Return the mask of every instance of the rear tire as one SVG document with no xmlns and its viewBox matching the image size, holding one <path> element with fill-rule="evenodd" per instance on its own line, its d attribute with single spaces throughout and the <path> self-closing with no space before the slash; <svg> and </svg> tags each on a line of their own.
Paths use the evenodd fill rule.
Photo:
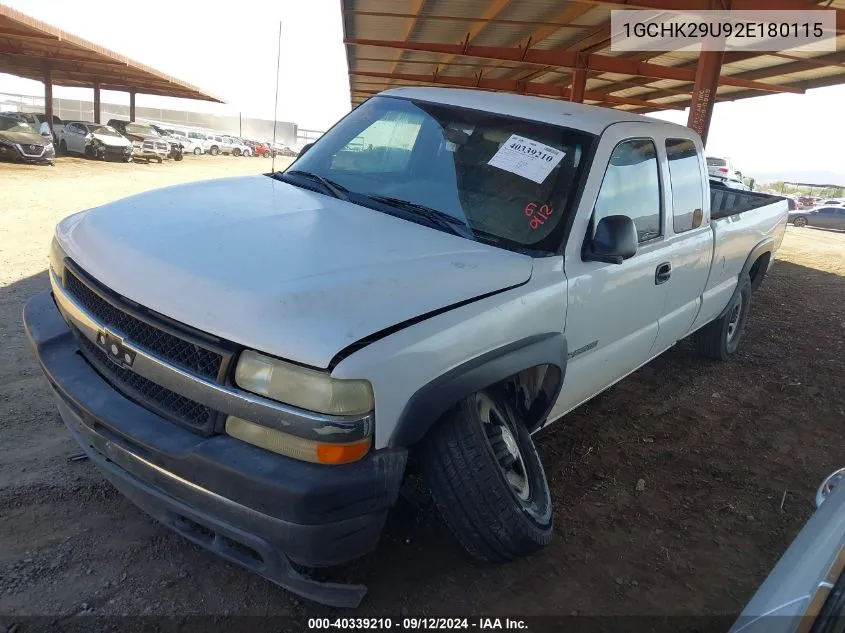
<svg viewBox="0 0 845 633">
<path fill-rule="evenodd" d="M 545 474 L 529 433 L 500 393 L 481 391 L 465 399 L 438 421 L 421 444 L 421 466 L 439 511 L 455 536 L 471 555 L 487 561 L 502 563 L 534 553 L 550 543 L 553 527 L 553 509 Z"/>
<path fill-rule="evenodd" d="M 794 218 L 793 223 L 794 226 L 799 228 L 804 227 L 807 225 L 807 219 L 803 216 L 798 216 Z"/>
<path fill-rule="evenodd" d="M 236 148 L 232 150 L 232 152 L 233 156 L 237 157 L 240 156 L 241 153 L 239 149 Z"/>
<path fill-rule="evenodd" d="M 751 279 L 746 273 L 740 280 L 739 285 L 730 302 L 723 316 L 711 322 L 697 331 L 692 335 L 695 346 L 698 352 L 707 357 L 722 361 L 726 360 L 736 352 L 744 336 L 748 312 L 751 301 Z"/>
<path fill-rule="evenodd" d="M 219 148 L 215 146 L 211 148 L 210 147 L 209 153 L 213 156 L 217 156 L 219 153 Z"/>
<path fill-rule="evenodd" d="M 157 162 L 158 164 L 162 164 L 163 160 L 160 156 L 158 157 L 157 158 Z"/>
</svg>

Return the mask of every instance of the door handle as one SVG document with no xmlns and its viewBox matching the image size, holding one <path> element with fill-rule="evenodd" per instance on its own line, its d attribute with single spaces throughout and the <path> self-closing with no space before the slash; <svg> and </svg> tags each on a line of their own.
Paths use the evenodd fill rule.
<svg viewBox="0 0 845 633">
<path fill-rule="evenodd" d="M 671 273 L 671 263 L 666 262 L 661 264 L 656 268 L 655 275 L 655 284 L 659 285 L 666 282 L 670 279 Z"/>
</svg>

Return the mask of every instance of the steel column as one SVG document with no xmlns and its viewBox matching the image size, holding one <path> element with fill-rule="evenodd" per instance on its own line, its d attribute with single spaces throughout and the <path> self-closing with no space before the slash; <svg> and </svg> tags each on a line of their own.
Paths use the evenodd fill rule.
<svg viewBox="0 0 845 633">
<path fill-rule="evenodd" d="M 45 111 L 46 118 L 51 131 L 53 130 L 53 106 L 52 83 L 51 70 L 49 66 L 45 64 L 43 77 L 44 87 Z"/>
<path fill-rule="evenodd" d="M 135 121 L 136 112 L 135 97 L 135 90 L 130 90 L 129 94 L 130 98 L 130 113 L 129 115 L 131 123 Z"/>
<path fill-rule="evenodd" d="M 101 123 L 101 99 L 99 82 L 95 82 L 94 87 L 94 122 L 98 124 Z"/>
<path fill-rule="evenodd" d="M 688 126 L 698 132 L 705 144 L 707 139 L 723 59 L 725 50 L 719 51 L 701 51 L 697 65 L 688 121 Z"/>
<path fill-rule="evenodd" d="M 586 68 L 578 68 L 573 71 L 570 95 L 570 101 L 579 103 L 583 103 L 586 85 L 587 73 Z"/>
</svg>

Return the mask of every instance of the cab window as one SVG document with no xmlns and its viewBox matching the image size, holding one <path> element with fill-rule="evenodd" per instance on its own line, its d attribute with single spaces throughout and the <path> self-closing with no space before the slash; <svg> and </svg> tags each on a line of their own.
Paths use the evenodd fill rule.
<svg viewBox="0 0 845 633">
<path fill-rule="evenodd" d="M 665 144 L 670 174 L 670 188 L 673 207 L 673 227 L 675 233 L 681 233 L 699 227 L 703 219 L 703 195 L 700 159 L 694 143 L 688 139 L 667 139 Z"/>
<path fill-rule="evenodd" d="M 662 234 L 662 214 L 657 155 L 654 142 L 650 139 L 631 139 L 616 146 L 610 158 L 594 208 L 594 227 L 601 218 L 613 215 L 625 215 L 633 220 L 637 230 L 638 240 L 641 243 L 657 238 Z"/>
</svg>

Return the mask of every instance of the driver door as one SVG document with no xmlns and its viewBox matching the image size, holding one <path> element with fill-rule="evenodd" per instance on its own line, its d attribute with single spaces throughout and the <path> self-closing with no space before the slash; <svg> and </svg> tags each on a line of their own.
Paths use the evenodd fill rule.
<svg viewBox="0 0 845 633">
<path fill-rule="evenodd" d="M 560 396 L 549 417 L 550 421 L 576 407 L 647 362 L 658 334 L 658 323 L 665 305 L 667 287 L 658 273 L 667 262 L 664 245 L 666 214 L 657 140 L 651 136 L 653 126 L 637 123 L 623 123 L 610 126 L 601 138 L 565 250 L 568 302 L 565 331 L 569 356 L 564 383 Z M 638 249 L 635 255 L 619 264 L 583 261 L 582 251 L 585 241 L 591 239 L 598 221 L 608 215 L 626 215 L 634 220 L 638 235 Z"/>
</svg>

